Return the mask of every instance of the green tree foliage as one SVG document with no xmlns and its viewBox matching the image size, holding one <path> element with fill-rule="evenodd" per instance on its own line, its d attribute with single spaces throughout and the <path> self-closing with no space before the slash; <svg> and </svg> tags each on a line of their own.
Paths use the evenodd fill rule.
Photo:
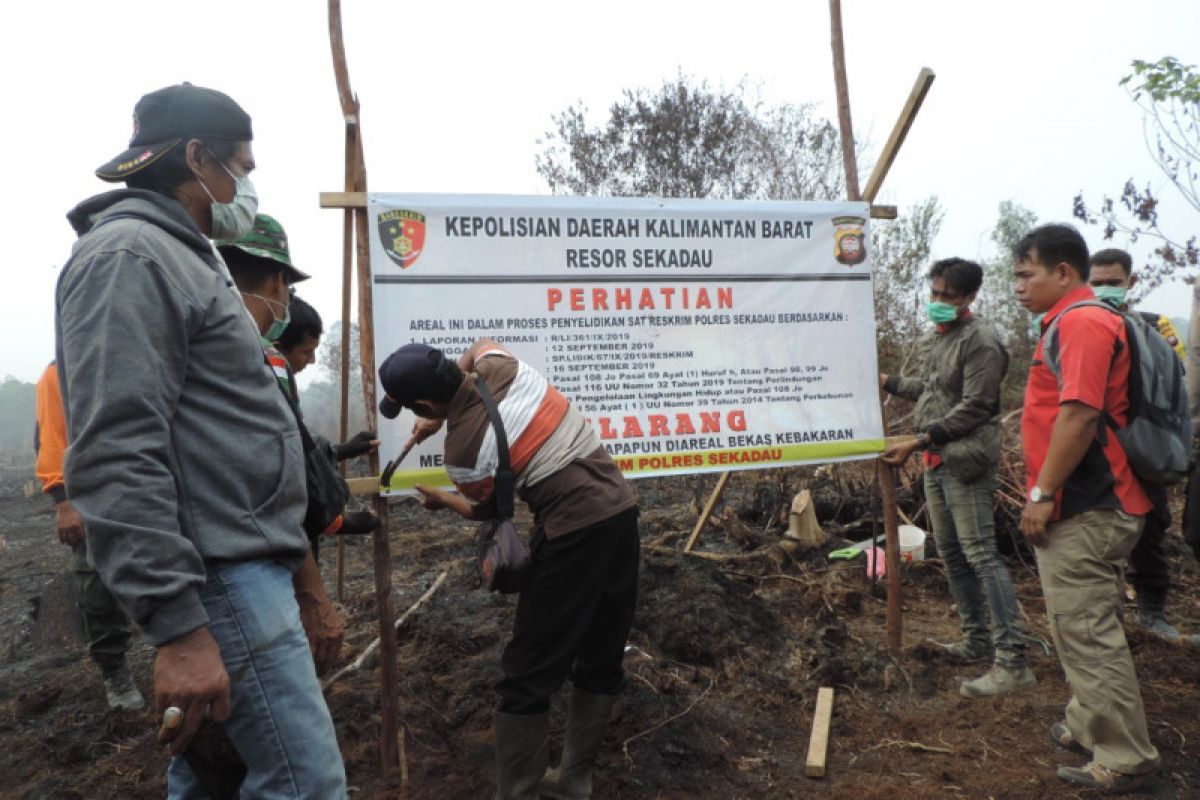
<svg viewBox="0 0 1200 800">
<path fill-rule="evenodd" d="M 0 427 L 0 453 L 4 454 L 4 460 L 17 463 L 26 463 L 32 460 L 34 431 L 36 420 L 36 395 L 35 384 L 23 382 L 10 375 L 0 381 L 0 419 L 3 423 Z"/>
<path fill-rule="evenodd" d="M 656 90 L 625 90 L 622 100 L 612 105 L 605 125 L 589 127 L 586 108 L 578 104 L 551 118 L 555 127 L 538 142 L 545 148 L 536 158 L 536 169 L 555 193 L 596 196 L 656 196 L 684 198 L 830 200 L 845 196 L 838 131 L 830 122 L 816 116 L 811 105 L 783 105 L 769 108 L 748 99 L 742 85 L 733 90 L 713 89 L 705 81 L 695 86 L 682 76 Z"/>
<path fill-rule="evenodd" d="M 1148 148 L 1162 172 L 1177 192 L 1195 211 L 1200 212 L 1200 70 L 1168 56 L 1154 62 L 1132 61 L 1133 72 L 1122 79 L 1121 83 L 1142 111 Z M 1166 232 L 1159 224 L 1159 199 L 1149 182 L 1142 189 L 1131 177 L 1116 196 L 1105 196 L 1097 207 L 1086 203 L 1081 193 L 1074 198 L 1074 216 L 1086 222 L 1103 226 L 1105 240 L 1122 233 L 1132 244 L 1146 236 L 1155 242 L 1152 260 L 1139 270 L 1139 282 L 1134 291 L 1135 299 L 1159 285 L 1180 269 L 1200 265 L 1200 250 L 1195 233 Z"/>
</svg>

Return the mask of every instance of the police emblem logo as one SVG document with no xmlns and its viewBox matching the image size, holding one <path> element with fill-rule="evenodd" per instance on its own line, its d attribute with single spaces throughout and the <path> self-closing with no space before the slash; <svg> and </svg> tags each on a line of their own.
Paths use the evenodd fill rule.
<svg viewBox="0 0 1200 800">
<path fill-rule="evenodd" d="M 424 247 L 426 228 L 425 216 L 415 211 L 403 210 L 393 210 L 379 214 L 377 221 L 378 231 L 383 249 L 390 259 L 403 269 L 409 268 L 419 257 Z"/>
<path fill-rule="evenodd" d="M 852 266 L 862 263 L 867 257 L 867 248 L 864 230 L 865 218 L 855 216 L 833 217 L 835 250 L 835 257 L 838 262 L 848 266 Z"/>
</svg>

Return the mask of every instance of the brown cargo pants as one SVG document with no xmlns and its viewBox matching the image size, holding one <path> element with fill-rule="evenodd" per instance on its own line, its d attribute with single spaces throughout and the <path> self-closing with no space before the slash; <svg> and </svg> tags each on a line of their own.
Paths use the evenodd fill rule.
<svg viewBox="0 0 1200 800">
<path fill-rule="evenodd" d="M 1050 526 L 1048 546 L 1035 550 L 1053 638 L 1073 695 L 1066 708 L 1066 724 L 1077 741 L 1094 753 L 1094 760 L 1109 769 L 1130 775 L 1151 771 L 1159 765 L 1159 754 L 1150 742 L 1140 688 L 1119 613 L 1121 568 L 1140 536 L 1143 519 L 1115 510 L 1090 510 Z"/>
</svg>

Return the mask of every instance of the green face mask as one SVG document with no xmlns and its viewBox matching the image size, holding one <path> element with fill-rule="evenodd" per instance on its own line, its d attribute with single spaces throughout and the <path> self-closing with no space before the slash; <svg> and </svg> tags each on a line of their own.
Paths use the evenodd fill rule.
<svg viewBox="0 0 1200 800">
<path fill-rule="evenodd" d="M 279 340 L 290 323 L 290 306 L 284 306 L 284 313 L 282 319 L 273 319 L 272 323 L 267 332 L 265 338 L 273 342 Z"/>
<path fill-rule="evenodd" d="M 242 292 L 243 295 L 256 298 L 265 302 L 272 316 L 272 323 L 262 336 L 265 340 L 273 342 L 280 338 L 290 323 L 290 305 L 281 303 L 256 293 Z M 275 306 L 283 306 L 283 317 L 277 317 L 275 311 Z"/>
<path fill-rule="evenodd" d="M 1128 290 L 1124 287 L 1108 286 L 1094 287 L 1094 293 L 1098 299 L 1118 310 L 1126 303 L 1127 294 Z"/>
<path fill-rule="evenodd" d="M 947 324 L 953 322 L 958 318 L 960 310 L 958 306 L 938 301 L 928 301 L 926 305 L 928 317 L 933 322 L 937 324 Z"/>
</svg>

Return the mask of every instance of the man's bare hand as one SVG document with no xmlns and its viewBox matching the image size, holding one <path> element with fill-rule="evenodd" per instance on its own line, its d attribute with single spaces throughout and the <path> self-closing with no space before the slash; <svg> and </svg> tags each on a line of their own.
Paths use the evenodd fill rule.
<svg viewBox="0 0 1200 800">
<path fill-rule="evenodd" d="M 879 379 L 879 385 L 880 389 L 884 389 L 884 387 L 888 379 L 888 375 L 884 374 L 885 373 L 880 373 L 878 377 Z"/>
<path fill-rule="evenodd" d="M 57 535 L 61 543 L 74 547 L 85 542 L 85 529 L 82 517 L 69 500 L 65 500 L 55 505 Z"/>
<path fill-rule="evenodd" d="M 335 664 L 344 638 L 344 629 L 336 609 L 326 591 L 313 555 L 310 551 L 301 565 L 293 575 L 293 589 L 299 608 L 301 621 L 308 639 L 318 673 Z"/>
<path fill-rule="evenodd" d="M 155 701 L 159 718 L 168 707 L 177 707 L 183 711 L 182 723 L 172 728 L 164 727 L 159 729 L 158 742 L 170 745 L 170 754 L 181 755 L 205 718 L 223 723 L 230 715 L 230 682 L 217 644 L 206 627 L 201 627 L 158 648 L 154 669 Z"/>
<path fill-rule="evenodd" d="M 408 444 L 413 445 L 418 444 L 423 441 L 436 434 L 442 427 L 444 423 L 444 419 L 430 419 L 418 417 L 414 423 L 411 437 Z"/>
<path fill-rule="evenodd" d="M 918 449 L 918 444 L 916 439 L 889 445 L 881 455 L 880 457 L 884 462 L 893 466 L 899 466 L 903 464 L 913 452 Z"/>
<path fill-rule="evenodd" d="M 414 487 L 420 494 L 423 506 L 429 510 L 438 510 L 446 508 L 469 520 L 480 521 L 482 511 L 461 495 L 455 494 L 438 488 L 418 485 Z"/>
<path fill-rule="evenodd" d="M 318 673 L 323 673 L 336 663 L 344 638 L 344 629 L 337 610 L 324 591 L 317 593 L 297 592 L 296 597 L 299 606 L 301 620 L 307 636 Z"/>
<path fill-rule="evenodd" d="M 1020 519 L 1020 528 L 1027 542 L 1033 547 L 1044 547 L 1049 543 L 1048 525 L 1053 515 L 1055 504 L 1048 502 L 1035 503 L 1027 500 Z"/>
<path fill-rule="evenodd" d="M 435 511 L 441 510 L 448 507 L 448 493 L 433 487 L 427 487 L 419 484 L 414 486 L 420 496 L 421 504 L 426 510 Z"/>
</svg>

